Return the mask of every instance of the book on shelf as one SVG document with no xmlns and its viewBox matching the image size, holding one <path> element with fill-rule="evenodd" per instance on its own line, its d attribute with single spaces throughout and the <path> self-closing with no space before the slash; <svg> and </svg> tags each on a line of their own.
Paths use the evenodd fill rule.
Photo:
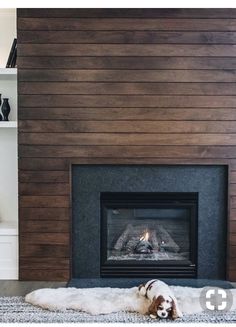
<svg viewBox="0 0 236 327">
<path fill-rule="evenodd" d="M 18 39 L 14 38 L 10 52 L 8 58 L 6 66 L 6 68 L 15 68 L 17 65 L 16 66 L 17 50 L 17 40 Z"/>
</svg>

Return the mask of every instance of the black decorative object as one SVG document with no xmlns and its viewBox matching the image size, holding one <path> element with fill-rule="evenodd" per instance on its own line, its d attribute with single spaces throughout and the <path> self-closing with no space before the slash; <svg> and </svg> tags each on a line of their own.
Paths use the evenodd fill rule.
<svg viewBox="0 0 236 327">
<path fill-rule="evenodd" d="M 16 66 L 17 50 L 17 40 L 18 39 L 14 38 L 11 49 L 9 54 L 8 61 L 7 60 L 6 68 L 15 68 Z"/>
<path fill-rule="evenodd" d="M 9 121 L 8 117 L 10 112 L 10 106 L 8 100 L 10 99 L 6 98 L 3 98 L 3 103 L 1 109 L 3 115 L 4 121 Z"/>
<path fill-rule="evenodd" d="M 2 117 L 1 112 L 0 114 L 0 120 L 1 122 L 3 118 Z M 0 108 L 1 106 L 1 101 L 2 103 L 1 97 L 1 93 L 0 96 Z"/>
</svg>

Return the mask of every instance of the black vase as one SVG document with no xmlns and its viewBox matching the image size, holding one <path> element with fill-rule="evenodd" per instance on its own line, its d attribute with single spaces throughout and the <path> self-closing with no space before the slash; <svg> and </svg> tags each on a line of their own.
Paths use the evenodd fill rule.
<svg viewBox="0 0 236 327">
<path fill-rule="evenodd" d="M 8 100 L 10 99 L 6 98 L 3 98 L 3 103 L 1 109 L 3 116 L 4 121 L 8 121 L 9 120 L 8 118 L 10 111 L 10 106 Z"/>
</svg>

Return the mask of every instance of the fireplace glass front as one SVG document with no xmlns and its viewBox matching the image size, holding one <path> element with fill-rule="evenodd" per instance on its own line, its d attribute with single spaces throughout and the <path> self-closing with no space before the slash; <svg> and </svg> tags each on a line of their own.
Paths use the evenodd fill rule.
<svg viewBox="0 0 236 327">
<path fill-rule="evenodd" d="M 120 276 L 121 277 L 139 276 L 154 277 L 169 277 L 173 276 L 184 277 L 196 277 L 197 269 L 196 257 L 197 247 L 197 217 L 198 193 L 101 193 L 101 221 L 102 225 L 101 242 L 101 276 L 106 277 Z"/>
</svg>

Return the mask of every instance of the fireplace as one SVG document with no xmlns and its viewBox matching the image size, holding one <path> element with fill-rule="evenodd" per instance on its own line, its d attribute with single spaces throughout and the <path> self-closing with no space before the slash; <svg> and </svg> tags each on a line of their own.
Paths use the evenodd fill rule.
<svg viewBox="0 0 236 327">
<path fill-rule="evenodd" d="M 114 280 L 114 286 L 117 279 L 130 280 L 136 277 L 140 279 L 156 277 L 179 278 L 225 279 L 226 255 L 227 215 L 227 167 L 210 165 L 78 165 L 74 165 L 72 171 L 72 278 Z"/>
<path fill-rule="evenodd" d="M 19 49 L 18 63 L 19 73 L 18 83 L 19 103 L 19 174 L 20 280 L 67 280 L 70 276 L 100 278 L 100 195 L 91 201 L 90 178 L 83 179 L 84 170 L 91 170 L 97 193 L 106 192 L 199 192 L 198 225 L 197 274 L 199 278 L 225 278 L 227 269 L 227 279 L 236 280 L 236 200 L 235 88 L 234 79 L 230 70 L 235 68 L 234 46 L 222 43 L 231 43 L 232 35 L 211 33 L 213 26 L 220 24 L 226 28 L 230 18 L 235 15 L 236 10 L 222 9 L 113 9 L 107 9 L 58 9 L 21 9 L 17 10 Z M 98 187 L 95 170 L 100 171 L 102 164 L 106 175 L 111 166 L 119 171 L 119 177 L 111 184 Z M 142 173 L 133 174 L 135 189 L 125 184 L 129 164 L 131 170 L 137 172 L 139 165 Z M 86 203 L 90 203 L 93 213 L 82 212 L 84 198 Z M 152 170 L 151 178 L 146 185 L 143 170 Z M 196 25 L 196 33 L 182 32 L 183 28 L 190 29 L 190 25 Z M 60 45 L 54 45 L 53 33 L 60 35 Z M 154 27 L 161 25 L 167 31 L 159 33 Z M 67 45 L 69 39 L 72 43 L 74 34 L 79 34 L 73 45 Z M 154 170 L 162 171 L 165 177 L 157 176 Z M 81 24 L 91 30 L 81 32 Z M 86 228 L 84 219 L 92 224 Z M 69 27 L 78 28 L 73 34 Z M 39 26 L 46 31 L 35 31 Z M 73 221 L 73 230 L 70 225 L 70 216 Z M 108 32 L 100 31 L 102 25 Z M 117 29 L 129 28 L 118 33 Z M 88 192 L 87 199 L 81 192 Z M 51 28 L 55 19 L 58 23 Z M 144 30 L 146 26 L 150 26 L 150 30 Z M 74 254 L 70 250 L 70 240 Z M 37 33 L 37 39 L 31 36 Z M 42 26 L 46 20 L 47 27 Z M 99 209 L 94 208 L 95 202 Z"/>
<path fill-rule="evenodd" d="M 145 193 L 126 192 L 122 193 L 101 193 L 101 277 L 128 277 L 132 276 L 141 277 L 196 277 L 197 221 L 198 193 Z"/>
</svg>

